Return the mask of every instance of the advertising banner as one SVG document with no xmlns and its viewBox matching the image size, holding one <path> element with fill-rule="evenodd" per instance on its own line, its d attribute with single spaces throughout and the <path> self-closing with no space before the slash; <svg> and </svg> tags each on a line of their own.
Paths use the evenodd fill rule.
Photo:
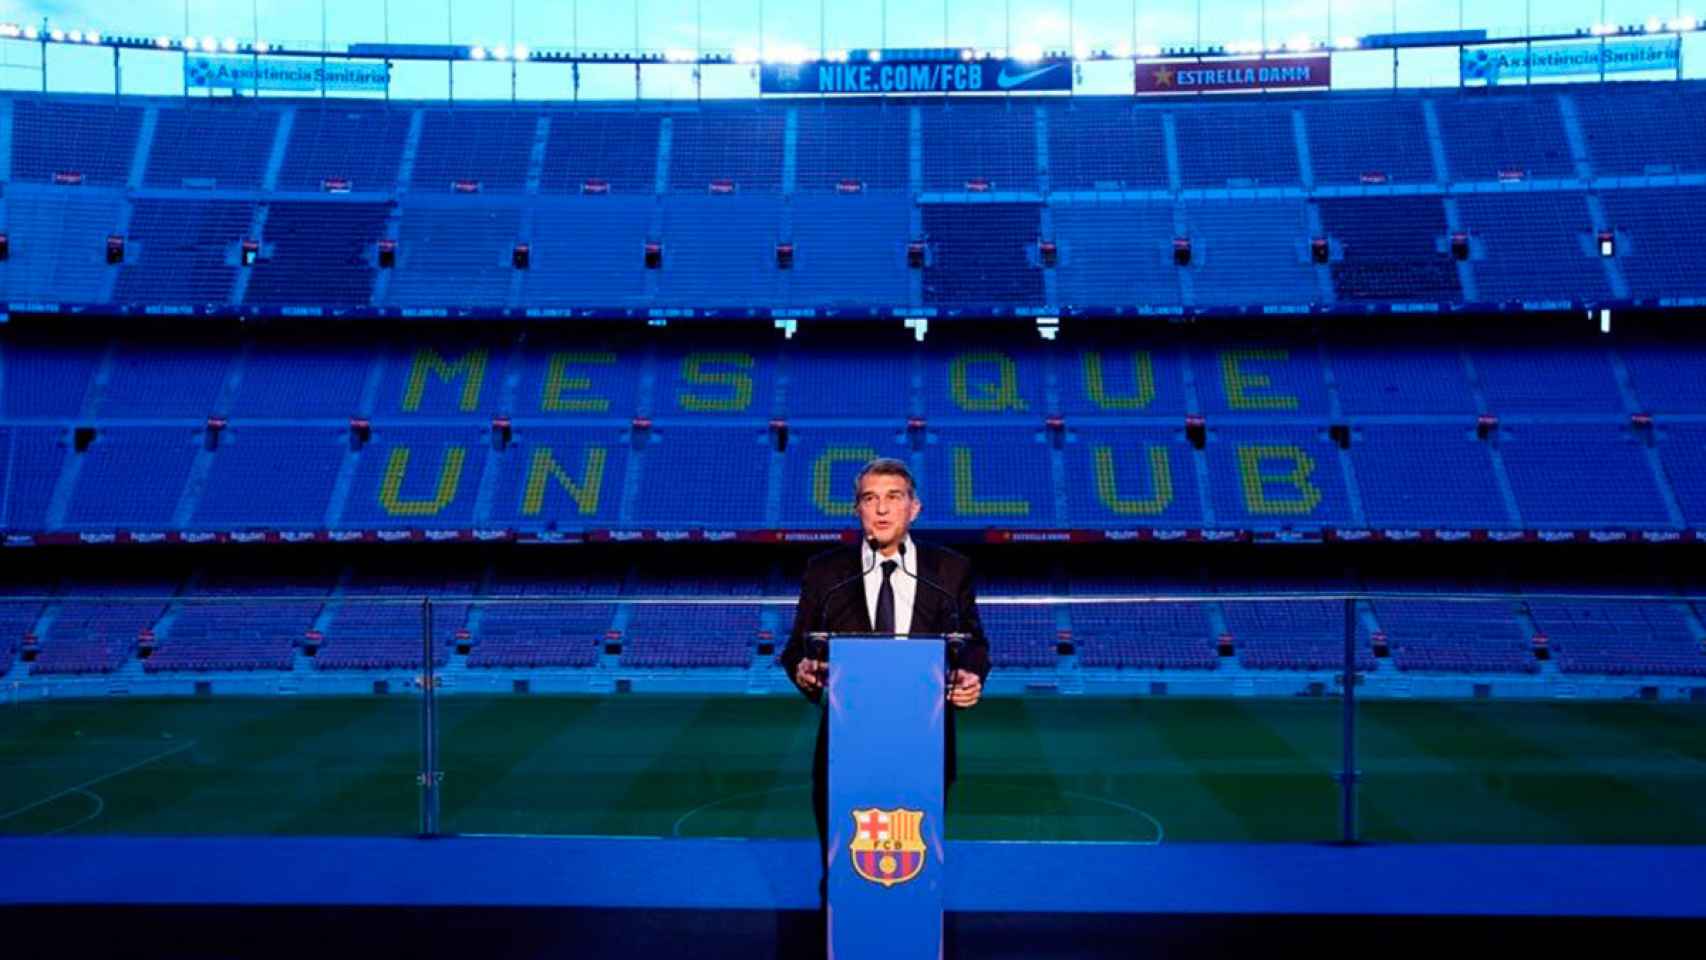
<svg viewBox="0 0 1706 960">
<path fill-rule="evenodd" d="M 1532 77 L 1598 76 L 1602 73 L 1619 73 L 1655 70 L 1674 71 L 1679 67 L 1680 37 L 1672 36 L 1626 40 L 1604 40 L 1570 41 L 1534 44 L 1507 44 L 1466 47 L 1461 50 L 1461 76 L 1464 83 L 1495 85 L 1502 83 L 1521 83 Z"/>
<path fill-rule="evenodd" d="M 1187 61 L 1162 61 L 1140 62 L 1136 64 L 1136 94 L 1141 95 L 1169 95 L 1286 90 L 1327 89 L 1331 84 L 1331 56 L 1324 54 L 1307 56 Z"/>
<path fill-rule="evenodd" d="M 864 95 L 954 93 L 1070 92 L 1074 81 L 1070 60 L 1023 61 L 1008 59 L 976 59 L 964 61 L 900 61 L 788 64 L 764 63 L 760 72 L 761 94 Z"/>
<path fill-rule="evenodd" d="M 268 90 L 273 91 L 337 91 L 384 92 L 389 84 L 389 65 L 382 61 L 327 61 L 305 58 L 191 55 L 185 58 L 186 84 L 193 89 Z"/>
</svg>

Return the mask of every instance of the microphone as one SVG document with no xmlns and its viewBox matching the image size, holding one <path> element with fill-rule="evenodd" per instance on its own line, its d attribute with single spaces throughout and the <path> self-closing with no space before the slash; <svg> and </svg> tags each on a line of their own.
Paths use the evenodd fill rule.
<svg viewBox="0 0 1706 960">
<path fill-rule="evenodd" d="M 832 596 L 856 582 L 860 582 L 875 568 L 879 541 L 874 537 L 867 537 L 865 541 L 871 552 L 871 559 L 861 572 L 837 582 L 824 592 L 819 603 L 816 616 L 816 628 L 812 633 L 823 633 L 829 601 Z M 816 655 L 819 651 L 813 650 L 813 659 L 824 659 Z"/>
<path fill-rule="evenodd" d="M 952 593 L 930 578 L 908 569 L 906 562 L 907 546 L 906 540 L 902 539 L 899 544 L 900 568 L 917 582 L 931 588 L 948 599 L 951 605 L 952 627 L 947 636 L 947 648 L 950 666 L 957 666 L 960 650 L 964 644 L 960 629 L 963 612 L 957 595 Z"/>
</svg>

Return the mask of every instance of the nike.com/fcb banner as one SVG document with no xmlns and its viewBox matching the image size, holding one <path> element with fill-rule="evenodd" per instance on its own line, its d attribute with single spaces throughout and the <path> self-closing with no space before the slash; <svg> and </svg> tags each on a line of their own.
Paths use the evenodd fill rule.
<svg viewBox="0 0 1706 960">
<path fill-rule="evenodd" d="M 234 56 L 188 56 L 185 62 L 186 83 L 192 89 L 205 89 L 315 91 L 320 90 L 381 92 L 387 89 L 389 81 L 389 65 L 380 61 L 321 61 L 317 59 L 277 58 Z"/>
<path fill-rule="evenodd" d="M 1327 55 L 1312 56 L 1191 61 L 1138 62 L 1136 66 L 1134 91 L 1139 95 L 1169 95 L 1244 92 L 1271 89 L 1297 90 L 1304 89 L 1327 89 L 1331 84 L 1331 57 Z"/>
<path fill-rule="evenodd" d="M 1464 82 L 1494 85 L 1503 82 L 1523 83 L 1530 77 L 1597 76 L 1601 73 L 1621 73 L 1654 70 L 1673 71 L 1678 68 L 1680 53 L 1680 36 L 1629 40 L 1579 41 L 1535 44 L 1531 47 L 1523 44 L 1466 47 L 1461 52 L 1461 75 Z"/>
<path fill-rule="evenodd" d="M 761 71 L 761 94 L 864 95 L 923 93 L 1069 92 L 1072 88 L 1072 68 L 1069 61 L 1032 61 L 983 59 L 957 62 L 888 61 L 873 63 L 764 64 Z"/>
</svg>

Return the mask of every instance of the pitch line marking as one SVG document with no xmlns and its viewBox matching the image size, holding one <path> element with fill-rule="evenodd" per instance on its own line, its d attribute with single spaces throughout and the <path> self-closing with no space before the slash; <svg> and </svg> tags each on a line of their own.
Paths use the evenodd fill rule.
<svg viewBox="0 0 1706 960">
<path fill-rule="evenodd" d="M 672 836 L 681 837 L 681 826 L 692 816 L 711 808 L 739 800 L 760 798 L 777 793 L 811 789 L 811 784 L 804 784 L 769 788 L 764 790 L 726 796 L 705 803 L 686 812 L 675 821 L 672 827 Z"/>
<path fill-rule="evenodd" d="M 67 832 L 99 818 L 104 811 L 105 805 L 104 799 L 98 794 L 90 790 L 84 789 L 76 792 L 95 801 L 96 805 L 94 811 L 81 819 L 69 824 L 50 831 L 46 834 L 50 836 Z"/>
<path fill-rule="evenodd" d="M 90 787 L 108 780 L 127 774 L 147 765 L 188 750 L 197 745 L 198 741 L 192 740 L 174 748 L 151 756 L 120 769 L 89 780 L 24 806 L 0 815 L 0 823 L 69 795 L 85 791 Z"/>
</svg>

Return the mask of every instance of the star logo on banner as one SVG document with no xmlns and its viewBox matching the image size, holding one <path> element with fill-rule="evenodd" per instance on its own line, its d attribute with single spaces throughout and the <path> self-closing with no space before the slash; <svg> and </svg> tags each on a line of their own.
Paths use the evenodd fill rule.
<svg viewBox="0 0 1706 960">
<path fill-rule="evenodd" d="M 1154 75 L 1154 84 L 1156 88 L 1161 88 L 1166 87 L 1170 88 L 1174 86 L 1174 79 L 1176 71 L 1172 68 L 1166 66 L 1162 66 L 1157 68 Z"/>
</svg>

